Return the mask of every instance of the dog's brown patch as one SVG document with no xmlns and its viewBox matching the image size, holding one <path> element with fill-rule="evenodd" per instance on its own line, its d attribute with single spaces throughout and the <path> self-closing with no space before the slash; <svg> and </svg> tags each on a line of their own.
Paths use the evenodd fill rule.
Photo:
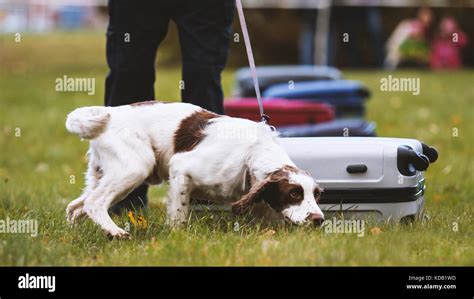
<svg viewBox="0 0 474 299">
<path fill-rule="evenodd" d="M 288 172 L 292 172 L 298 174 L 304 174 L 310 176 L 312 175 L 307 171 L 296 167 L 291 165 L 286 165 L 282 167 L 281 170 Z"/>
<path fill-rule="evenodd" d="M 240 214 L 248 210 L 253 203 L 263 201 L 270 205 L 274 210 L 278 212 L 292 204 L 297 204 L 303 200 L 304 196 L 303 188 L 298 184 L 290 183 L 289 176 L 291 172 L 296 173 L 302 171 L 293 166 L 287 165 L 270 174 L 267 178 L 255 184 L 252 184 L 250 191 L 239 200 L 232 205 L 233 211 L 238 214 Z M 291 192 L 295 192 L 301 196 L 299 198 L 295 198 L 290 195 Z"/>
<path fill-rule="evenodd" d="M 291 166 L 285 166 L 285 167 L 271 174 L 270 179 L 273 183 L 266 191 L 264 195 L 264 199 L 274 210 L 278 211 L 282 210 L 290 205 L 297 204 L 303 200 L 304 196 L 304 191 L 301 185 L 292 183 L 290 183 L 289 176 L 289 172 L 297 173 L 299 169 L 295 167 Z M 293 192 L 299 195 L 299 197 L 295 198 L 290 195 Z"/>
<path fill-rule="evenodd" d="M 280 171 L 292 172 L 297 173 L 302 170 L 300 170 L 300 169 L 294 166 L 290 165 L 285 165 L 279 170 L 277 170 L 277 172 Z"/>
<path fill-rule="evenodd" d="M 152 105 L 160 103 L 163 103 L 158 101 L 152 100 L 148 100 L 150 101 L 146 101 L 138 102 L 130 104 L 130 106 L 135 107 L 143 106 Z"/>
<path fill-rule="evenodd" d="M 201 142 L 201 140 L 205 137 L 204 130 L 210 120 L 214 118 L 220 117 L 220 115 L 211 112 L 203 109 L 195 112 L 186 118 L 182 120 L 179 126 L 174 135 L 174 152 L 177 153 L 181 152 L 190 151 Z"/>
</svg>

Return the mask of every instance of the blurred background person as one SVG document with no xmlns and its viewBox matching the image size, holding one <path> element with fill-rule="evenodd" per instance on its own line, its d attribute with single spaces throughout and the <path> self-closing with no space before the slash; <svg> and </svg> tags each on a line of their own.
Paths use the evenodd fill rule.
<svg viewBox="0 0 474 299">
<path fill-rule="evenodd" d="M 394 69 L 401 65 L 402 66 L 424 66 L 428 65 L 429 59 L 429 46 L 430 32 L 433 21 L 433 11 L 429 8 L 420 8 L 417 13 L 417 17 L 414 19 L 405 20 L 401 21 L 389 38 L 386 45 L 387 54 L 384 65 L 388 69 Z"/>
<path fill-rule="evenodd" d="M 433 69 L 457 69 L 462 67 L 462 63 L 461 50 L 467 45 L 467 36 L 459 27 L 455 19 L 451 17 L 444 17 L 439 26 L 439 30 L 436 35 L 431 44 L 430 67 Z"/>
</svg>

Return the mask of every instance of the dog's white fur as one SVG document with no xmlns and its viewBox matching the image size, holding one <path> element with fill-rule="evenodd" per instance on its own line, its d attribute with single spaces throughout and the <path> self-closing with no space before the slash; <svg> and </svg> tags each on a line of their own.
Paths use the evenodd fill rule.
<svg viewBox="0 0 474 299">
<path fill-rule="evenodd" d="M 70 203 L 67 208 L 68 221 L 73 222 L 78 218 L 86 215 L 110 235 L 119 237 L 128 236 L 127 232 L 120 228 L 113 222 L 108 213 L 109 207 L 124 199 L 132 190 L 146 181 L 151 184 L 169 181 L 169 187 L 167 211 L 168 221 L 171 225 L 179 225 L 187 220 L 190 208 L 190 198 L 198 194 L 208 200 L 221 202 L 225 201 L 234 202 L 249 192 L 249 188 L 265 180 L 273 172 L 286 166 L 296 167 L 277 141 L 277 135 L 268 125 L 243 119 L 220 116 L 209 120 L 203 131 L 205 136 L 192 150 L 175 153 L 175 135 L 183 120 L 195 113 L 203 111 L 200 107 L 184 103 L 157 103 L 148 105 L 109 107 L 90 107 L 78 108 L 68 115 L 66 123 L 67 129 L 85 139 L 90 139 L 89 162 L 86 177 L 86 186 L 81 196 Z M 324 215 L 316 203 L 313 191 L 317 185 L 311 177 L 304 173 L 289 173 L 290 180 L 304 189 L 304 199 L 298 204 L 287 207 L 280 212 L 293 223 L 305 223 L 309 214 Z"/>
</svg>

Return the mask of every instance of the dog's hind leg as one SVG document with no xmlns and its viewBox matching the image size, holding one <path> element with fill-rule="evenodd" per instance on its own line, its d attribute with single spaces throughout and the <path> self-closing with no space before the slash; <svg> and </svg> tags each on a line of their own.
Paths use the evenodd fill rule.
<svg viewBox="0 0 474 299">
<path fill-rule="evenodd" d="M 90 143 L 94 151 L 92 157 L 97 159 L 97 166 L 100 165 L 100 175 L 97 186 L 85 197 L 82 209 L 92 221 L 99 225 L 105 232 L 114 237 L 127 237 L 129 234 L 114 223 L 108 212 L 109 208 L 114 204 L 122 200 L 134 189 L 141 185 L 150 174 L 156 161 L 152 148 L 148 141 L 147 137 L 132 129 L 126 128 L 124 130 L 109 136 L 107 132 L 102 135 L 100 140 L 95 140 Z M 94 166 L 94 162 L 90 165 Z"/>
<path fill-rule="evenodd" d="M 77 220 L 82 217 L 86 215 L 83 209 L 84 201 L 88 196 L 97 186 L 102 175 L 102 171 L 99 165 L 97 165 L 94 155 L 90 151 L 90 155 L 88 167 L 86 174 L 86 185 L 81 196 L 74 200 L 69 203 L 66 209 L 66 214 L 67 220 L 71 225 Z"/>
<path fill-rule="evenodd" d="M 86 214 L 108 234 L 114 237 L 128 237 L 129 235 L 126 231 L 120 228 L 114 223 L 109 214 L 108 211 L 111 205 L 123 200 L 132 190 L 142 184 L 148 174 L 147 170 L 135 168 L 135 170 L 128 168 L 123 168 L 123 169 L 109 172 L 105 171 L 103 176 L 100 181 L 98 186 L 93 190 L 85 200 L 83 209 Z M 124 169 L 128 171 L 118 174 L 119 171 L 124 171 Z"/>
</svg>

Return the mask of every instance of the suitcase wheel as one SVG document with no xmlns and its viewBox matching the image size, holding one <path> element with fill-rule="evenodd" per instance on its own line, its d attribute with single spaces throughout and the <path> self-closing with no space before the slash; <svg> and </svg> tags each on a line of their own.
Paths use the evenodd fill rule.
<svg viewBox="0 0 474 299">
<path fill-rule="evenodd" d="M 416 174 L 416 170 L 421 171 L 425 171 L 428 167 L 430 163 L 430 159 L 423 154 L 414 151 L 411 147 L 404 145 L 398 147 L 397 152 L 397 167 L 400 173 L 406 176 L 412 176 Z"/>
<path fill-rule="evenodd" d="M 431 147 L 429 146 L 424 143 L 422 143 L 422 148 L 423 154 L 427 157 L 428 157 L 430 163 L 434 163 L 438 158 L 438 153 L 436 149 L 437 148 Z"/>
</svg>

